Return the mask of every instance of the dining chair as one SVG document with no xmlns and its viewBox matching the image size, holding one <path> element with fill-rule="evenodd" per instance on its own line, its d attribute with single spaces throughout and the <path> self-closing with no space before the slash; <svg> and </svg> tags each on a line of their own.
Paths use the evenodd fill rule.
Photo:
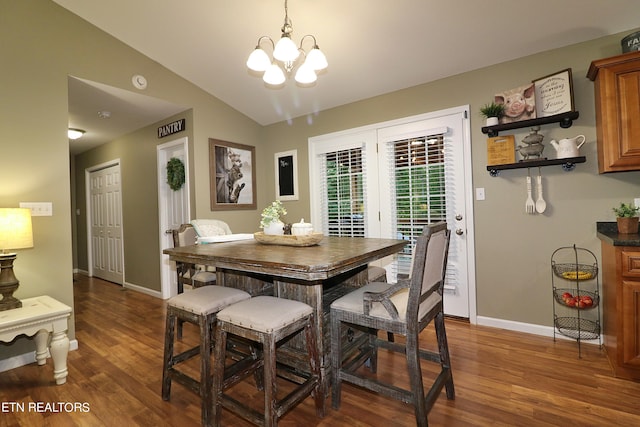
<svg viewBox="0 0 640 427">
<path fill-rule="evenodd" d="M 339 409 L 341 402 L 341 385 L 344 381 L 413 405 L 417 426 L 428 426 L 427 416 L 444 386 L 448 400 L 455 398 L 454 386 L 444 321 L 443 292 L 450 236 L 446 221 L 426 226 L 416 242 L 410 278 L 391 284 L 378 282 L 370 283 L 334 301 L 330 307 L 331 325 L 332 402 L 334 409 Z M 377 373 L 377 360 L 378 348 L 383 348 L 406 355 L 410 389 L 401 388 L 379 380 L 376 375 L 366 374 L 363 365 L 367 362 L 372 373 Z M 368 341 L 357 353 L 343 361 L 341 331 L 343 324 L 365 327 L 370 332 Z M 434 324 L 439 352 L 422 350 L 419 346 L 419 334 L 432 320 Z M 440 364 L 439 372 L 426 394 L 420 363 L 421 359 Z M 406 336 L 405 344 L 378 339 L 378 330 Z"/>
<path fill-rule="evenodd" d="M 211 415 L 213 407 L 213 376 L 211 358 L 213 346 L 212 341 L 218 312 L 228 306 L 251 297 L 248 293 L 234 288 L 212 285 L 193 289 L 177 295 L 169 299 L 167 303 L 161 397 L 167 402 L 170 398 L 172 381 L 176 381 L 198 395 L 201 400 L 201 420 L 203 426 L 210 426 L 212 421 Z M 177 352 L 175 346 L 175 331 L 181 326 L 181 322 L 188 322 L 197 326 L 199 330 L 199 344 L 192 348 Z M 200 375 L 197 379 L 189 374 L 189 369 L 180 365 L 196 356 L 200 357 Z"/>
<path fill-rule="evenodd" d="M 314 397 L 317 417 L 323 417 L 325 408 L 325 394 L 322 386 L 321 359 L 317 349 L 314 328 L 316 320 L 312 307 L 302 302 L 270 296 L 258 296 L 229 306 L 218 313 L 215 336 L 213 392 L 214 403 L 212 417 L 214 427 L 222 424 L 222 407 L 255 424 L 263 426 L 277 426 L 280 418 L 309 395 Z M 288 364 L 283 360 L 276 361 L 276 352 L 278 344 L 304 332 L 305 352 L 308 362 L 307 373 L 295 368 L 295 375 L 303 378 L 294 389 L 284 396 L 278 395 L 276 368 Z M 264 412 L 260 413 L 248 405 L 225 392 L 251 374 L 262 373 L 262 384 L 264 388 Z M 244 338 L 261 346 L 260 357 L 253 360 L 247 358 L 227 365 L 227 336 Z"/>
<path fill-rule="evenodd" d="M 184 293 L 184 284 L 189 285 L 195 288 L 202 286 L 215 284 L 216 280 L 216 276 L 215 272 L 206 270 L 203 266 L 199 266 L 191 263 L 180 262 L 176 262 L 177 282 L 177 294 Z M 192 245 L 196 244 L 196 239 L 197 235 L 194 227 L 190 224 L 181 224 L 180 228 L 172 230 L 173 241 L 174 247 L 179 247 Z"/>
</svg>

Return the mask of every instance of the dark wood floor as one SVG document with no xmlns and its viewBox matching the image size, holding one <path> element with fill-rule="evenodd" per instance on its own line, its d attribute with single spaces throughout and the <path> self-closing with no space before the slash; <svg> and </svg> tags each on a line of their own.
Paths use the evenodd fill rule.
<svg viewBox="0 0 640 427">
<path fill-rule="evenodd" d="M 104 281 L 78 276 L 75 286 L 76 337 L 80 348 L 69 354 L 69 377 L 66 385 L 56 386 L 53 380 L 51 359 L 44 368 L 33 364 L 0 373 L 0 426 L 197 426 L 201 417 L 197 398 L 178 384 L 173 385 L 171 401 L 165 402 L 160 398 L 165 305 L 163 301 Z M 640 384 L 614 378 L 604 352 L 593 345 L 583 345 L 582 359 L 578 359 L 576 342 L 523 334 L 448 320 L 447 327 L 456 392 L 456 401 L 447 401 L 443 393 L 428 417 L 432 426 L 640 426 Z M 316 419 L 312 401 L 307 399 L 283 418 L 281 426 L 414 426 L 413 412 L 410 406 L 345 385 L 341 410 L 329 409 L 325 419 Z M 378 372 L 391 372 L 402 384 L 407 382 L 403 358 L 382 352 Z M 26 409 L 29 402 L 58 403 L 58 412 L 14 412 L 7 405 L 12 402 L 23 403 Z M 262 405 L 261 396 L 251 384 L 237 390 L 243 399 Z M 429 327 L 422 335 L 423 347 L 432 349 L 435 341 L 433 330 Z M 243 426 L 248 425 L 226 411 L 222 417 L 226 426 Z M 197 330 L 186 325 L 184 344 L 197 343 Z M 64 404 L 87 403 L 80 411 L 64 412 Z"/>
</svg>

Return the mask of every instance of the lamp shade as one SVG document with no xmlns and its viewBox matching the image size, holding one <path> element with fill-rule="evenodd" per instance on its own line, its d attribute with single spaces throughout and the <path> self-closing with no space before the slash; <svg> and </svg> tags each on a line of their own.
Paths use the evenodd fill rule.
<svg viewBox="0 0 640 427">
<path fill-rule="evenodd" d="M 277 43 L 274 50 L 273 55 L 274 58 L 283 62 L 292 62 L 296 60 L 300 53 L 294 42 L 290 38 L 286 36 L 282 36 L 280 40 Z"/>
<path fill-rule="evenodd" d="M 322 70 L 327 68 L 328 64 L 327 60 L 323 52 L 316 46 L 311 50 L 307 56 L 306 62 L 309 63 L 310 67 L 315 70 Z"/>
<path fill-rule="evenodd" d="M 255 71 L 262 72 L 266 71 L 271 64 L 271 62 L 268 56 L 264 50 L 258 47 L 251 53 L 248 59 L 246 64 L 248 68 Z"/>
<path fill-rule="evenodd" d="M 317 80 L 317 76 L 313 69 L 309 64 L 307 59 L 298 69 L 295 75 L 295 79 L 298 83 L 305 84 L 311 84 Z"/>
<path fill-rule="evenodd" d="M 33 240 L 31 214 L 31 210 L 27 208 L 0 208 L 0 249 L 4 250 L 11 249 L 20 249 L 33 247 Z"/>
<path fill-rule="evenodd" d="M 274 63 L 267 69 L 263 76 L 264 82 L 270 85 L 279 85 L 284 83 L 286 79 L 284 73 L 280 67 Z"/>
</svg>

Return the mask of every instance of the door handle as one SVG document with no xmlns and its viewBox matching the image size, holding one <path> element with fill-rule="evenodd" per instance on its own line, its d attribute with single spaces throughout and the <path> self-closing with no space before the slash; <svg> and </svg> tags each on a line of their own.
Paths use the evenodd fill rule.
<svg viewBox="0 0 640 427">
<path fill-rule="evenodd" d="M 457 221 L 461 221 L 463 218 L 461 214 L 457 214 L 455 217 L 455 218 Z"/>
<path fill-rule="evenodd" d="M 455 232 L 457 235 L 461 235 L 465 232 L 461 229 L 459 228 L 458 229 L 457 228 Z"/>
<path fill-rule="evenodd" d="M 166 231 L 165 229 L 165 234 L 172 234 L 173 230 L 169 229 L 167 229 Z"/>
</svg>

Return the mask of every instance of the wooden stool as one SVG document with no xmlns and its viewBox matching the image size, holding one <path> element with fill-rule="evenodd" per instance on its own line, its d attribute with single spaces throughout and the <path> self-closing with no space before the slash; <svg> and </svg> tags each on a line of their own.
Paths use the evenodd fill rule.
<svg viewBox="0 0 640 427">
<path fill-rule="evenodd" d="M 314 396 L 317 416 L 324 417 L 324 391 L 321 386 L 320 360 L 313 331 L 315 320 L 312 307 L 304 303 L 286 299 L 267 296 L 258 296 L 230 306 L 220 311 L 217 316 L 213 390 L 214 399 L 213 414 L 214 426 L 220 426 L 222 407 L 257 425 L 277 426 L 278 420 L 290 409 L 310 395 Z M 276 346 L 278 342 L 301 331 L 304 328 L 306 340 L 306 350 L 309 356 L 310 374 L 305 376 L 305 380 L 293 391 L 281 400 L 277 400 L 276 371 Z M 257 369 L 263 369 L 264 375 L 263 383 L 264 387 L 265 410 L 263 415 L 225 394 L 224 391 L 236 384 Z M 227 333 L 263 344 L 263 357 L 253 361 L 252 366 L 240 366 L 242 361 L 225 368 Z"/>
<path fill-rule="evenodd" d="M 175 296 L 168 300 L 166 320 L 162 394 L 163 400 L 169 400 L 172 380 L 176 381 L 201 396 L 201 408 L 202 426 L 210 425 L 210 416 L 213 403 L 211 365 L 212 337 L 217 312 L 229 305 L 250 298 L 250 294 L 237 289 L 213 285 L 198 288 Z M 174 342 L 177 320 L 191 323 L 199 326 L 200 332 L 200 345 L 178 354 L 174 354 Z M 177 365 L 199 354 L 201 359 L 199 381 L 176 369 Z"/>
</svg>

